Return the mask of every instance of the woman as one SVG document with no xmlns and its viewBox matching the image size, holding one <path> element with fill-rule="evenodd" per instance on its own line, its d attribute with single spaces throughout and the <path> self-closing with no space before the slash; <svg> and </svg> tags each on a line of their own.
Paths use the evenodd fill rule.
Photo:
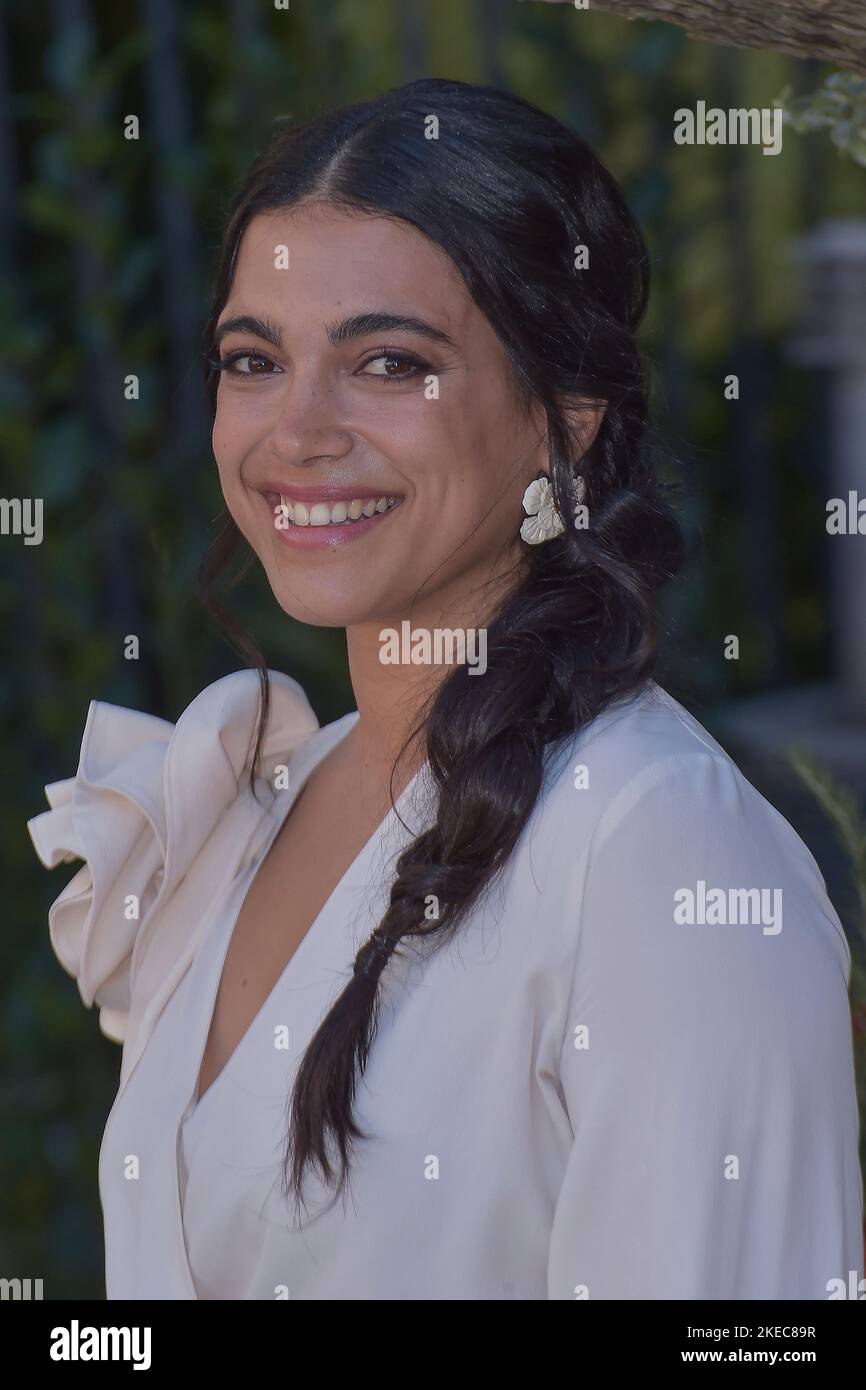
<svg viewBox="0 0 866 1390">
<path fill-rule="evenodd" d="M 247 668 L 205 689 L 176 724 L 97 702 L 90 707 L 77 777 L 48 788 L 52 810 L 30 823 L 43 862 L 79 856 L 87 861 L 50 913 L 54 949 L 123 1051 L 121 1082 L 99 1156 L 109 1298 L 332 1299 L 817 1298 L 860 1261 L 861 1194 L 844 935 L 810 852 L 695 719 L 651 678 L 658 648 L 652 594 L 681 564 L 681 538 L 643 443 L 647 407 L 634 334 L 647 298 L 647 250 L 612 178 L 581 140 L 540 110 L 495 89 L 426 79 L 278 133 L 250 172 L 228 220 L 204 345 L 215 454 L 228 517 L 202 569 L 209 598 L 242 536 L 260 561 L 282 610 L 307 624 L 345 627 L 357 710 L 322 728 L 293 678 Z"/>
</svg>

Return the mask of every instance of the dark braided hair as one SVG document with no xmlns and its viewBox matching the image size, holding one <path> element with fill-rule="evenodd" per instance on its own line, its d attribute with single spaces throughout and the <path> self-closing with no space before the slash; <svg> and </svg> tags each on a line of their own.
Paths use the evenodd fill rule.
<svg viewBox="0 0 866 1390">
<path fill-rule="evenodd" d="M 506 863 L 532 813 L 556 750 L 608 706 L 637 692 L 655 668 L 659 638 L 653 591 L 678 572 L 684 559 L 683 539 L 646 440 L 647 408 L 643 369 L 634 336 L 647 303 L 649 270 L 644 239 L 613 178 L 584 142 L 551 116 L 507 91 L 445 79 L 423 79 L 299 124 L 281 124 L 247 176 L 228 215 L 204 343 L 207 397 L 215 414 L 218 373 L 211 365 L 214 330 L 229 293 L 240 241 L 253 216 L 311 200 L 392 217 L 416 228 L 447 253 L 504 347 L 520 403 L 544 407 L 553 495 L 562 517 L 571 518 L 574 473 L 584 475 L 590 524 L 536 546 L 522 545 L 522 564 L 487 628 L 487 669 L 483 680 L 470 680 L 467 667 L 457 664 L 435 689 L 403 749 L 422 731 L 437 794 L 435 821 L 401 852 L 386 914 L 356 958 L 354 972 L 313 1036 L 301 1061 L 291 1096 L 283 1192 L 300 1200 L 308 1165 L 340 1194 L 347 1181 L 353 1144 L 366 1137 L 353 1116 L 354 1098 L 375 1038 L 383 972 L 394 951 L 435 949 L 452 938 L 482 893 Z M 201 566 L 202 595 L 261 679 L 263 701 L 253 763 L 257 763 L 270 707 L 265 661 L 216 596 L 216 583 L 242 540 L 228 513 Z M 604 403 L 605 411 L 593 444 L 577 460 L 566 407 L 583 402 Z M 423 910 L 431 894 L 441 906 L 432 921 Z M 430 115 L 438 118 L 438 139 L 424 137 Z M 577 269 L 576 247 L 588 248 L 588 266 Z"/>
</svg>

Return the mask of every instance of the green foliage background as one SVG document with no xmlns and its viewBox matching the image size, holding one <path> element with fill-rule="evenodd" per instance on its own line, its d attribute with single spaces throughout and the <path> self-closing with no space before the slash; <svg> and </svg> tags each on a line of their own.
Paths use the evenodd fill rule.
<svg viewBox="0 0 866 1390">
<path fill-rule="evenodd" d="M 5 726 L 0 844 L 9 858 L 0 1004 L 2 1127 L 0 1155 L 0 1275 L 45 1278 L 46 1297 L 103 1297 L 101 1228 L 96 1180 L 98 1145 L 117 1082 L 120 1050 L 103 1038 L 50 951 L 45 913 L 72 870 L 45 874 L 33 856 L 24 821 L 44 808 L 43 784 L 73 774 L 88 704 L 95 697 L 174 718 L 203 686 L 240 664 L 203 615 L 193 592 L 196 567 L 220 502 L 201 386 L 199 342 L 222 220 L 229 198 L 276 116 L 305 116 L 430 73 L 506 85 L 570 122 L 593 144 L 622 182 L 646 232 L 655 264 L 655 291 L 643 341 L 653 367 L 658 424 L 680 462 L 685 528 L 703 551 L 667 605 L 679 636 L 671 668 L 700 701 L 828 674 L 824 512 L 827 426 L 824 383 L 790 364 L 785 347 L 799 288 L 785 248 L 821 216 L 863 214 L 863 171 L 819 135 L 785 134 L 783 154 L 771 159 L 755 148 L 679 147 L 672 142 L 673 112 L 680 105 L 770 105 L 783 87 L 809 92 L 827 75 L 822 67 L 780 56 L 699 46 L 668 25 L 633 25 L 606 14 L 507 0 L 316 0 L 279 11 L 263 0 L 149 0 L 123 7 L 99 0 L 53 6 L 11 5 L 0 18 L 0 177 L 4 209 L 0 222 L 0 449 L 4 495 L 44 498 L 46 538 L 40 547 L 0 537 L 0 628 L 4 649 L 0 701 Z M 283 616 L 261 580 L 251 579 L 238 606 L 274 666 L 298 677 L 324 723 L 353 707 L 341 634 L 304 628 Z M 741 401 L 725 402 L 721 382 L 728 371 L 741 374 Z M 741 661 L 722 660 L 722 636 L 741 636 Z M 140 636 L 140 661 L 124 660 L 124 636 Z M 124 377 L 140 376 L 141 400 L 124 400 Z M 139 115 L 141 139 L 123 139 L 124 119 Z"/>
</svg>

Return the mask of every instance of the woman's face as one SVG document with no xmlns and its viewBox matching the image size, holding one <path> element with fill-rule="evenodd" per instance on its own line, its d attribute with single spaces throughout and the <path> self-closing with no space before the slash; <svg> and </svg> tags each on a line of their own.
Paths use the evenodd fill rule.
<svg viewBox="0 0 866 1390">
<path fill-rule="evenodd" d="M 312 204 L 254 218 L 243 236 L 230 295 L 219 319 L 217 352 L 222 363 L 212 443 L 226 503 L 236 523 L 260 558 L 280 607 L 301 621 L 328 626 L 397 622 L 424 613 L 472 613 L 477 585 L 501 579 L 519 559 L 522 492 L 547 461 L 537 413 L 530 420 L 519 406 L 504 350 L 448 257 L 416 229 L 383 218 Z M 389 510 L 364 514 L 384 497 Z"/>
</svg>

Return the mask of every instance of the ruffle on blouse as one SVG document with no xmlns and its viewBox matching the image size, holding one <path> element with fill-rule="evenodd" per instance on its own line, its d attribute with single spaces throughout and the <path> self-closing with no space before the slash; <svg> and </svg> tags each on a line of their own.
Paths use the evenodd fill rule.
<svg viewBox="0 0 866 1390">
<path fill-rule="evenodd" d="M 27 822 L 38 857 L 47 868 L 81 859 L 86 861 L 49 909 L 49 934 L 54 951 L 66 971 L 76 979 L 85 1006 L 98 1006 L 101 1032 L 118 1043 L 126 1040 L 137 953 L 145 923 L 180 883 L 227 811 L 240 799 L 249 801 L 249 815 L 237 823 L 253 825 L 264 814 L 249 788 L 248 778 L 260 708 L 258 673 L 246 669 L 219 680 L 197 695 L 175 724 L 135 710 L 96 701 L 90 703 L 76 776 L 44 787 L 50 808 Z M 275 768 L 320 726 L 301 686 L 289 676 L 272 671 L 269 721 L 261 752 L 260 786 L 272 781 Z"/>
</svg>

